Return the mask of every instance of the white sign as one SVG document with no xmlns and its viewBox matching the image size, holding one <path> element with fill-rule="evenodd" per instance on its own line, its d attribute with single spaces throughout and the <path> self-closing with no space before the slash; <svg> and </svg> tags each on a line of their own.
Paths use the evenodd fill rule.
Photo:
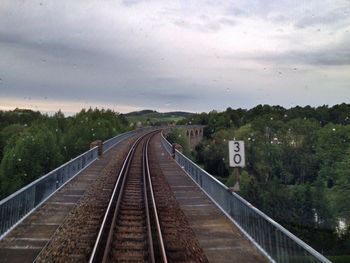
<svg viewBox="0 0 350 263">
<path fill-rule="evenodd" d="M 244 167 L 245 165 L 245 154 L 244 141 L 229 141 L 229 163 L 230 167 Z"/>
</svg>

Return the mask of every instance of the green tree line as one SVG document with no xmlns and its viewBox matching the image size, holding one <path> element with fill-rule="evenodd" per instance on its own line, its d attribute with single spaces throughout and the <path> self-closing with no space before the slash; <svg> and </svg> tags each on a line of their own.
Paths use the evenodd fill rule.
<svg viewBox="0 0 350 263">
<path fill-rule="evenodd" d="M 0 199 L 5 197 L 41 176 L 89 149 L 90 142 L 97 140 L 105 140 L 125 131 L 130 129 L 128 122 L 123 115 L 110 110 L 88 109 L 84 109 L 75 115 L 66 118 L 63 113 L 59 111 L 52 116 L 29 110 L 16 109 L 12 111 L 0 111 Z"/>
</svg>

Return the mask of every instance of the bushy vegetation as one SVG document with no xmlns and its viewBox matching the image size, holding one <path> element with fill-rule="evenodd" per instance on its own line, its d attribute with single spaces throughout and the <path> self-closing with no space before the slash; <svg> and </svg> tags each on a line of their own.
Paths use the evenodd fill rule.
<svg viewBox="0 0 350 263">
<path fill-rule="evenodd" d="M 101 110 L 95 109 L 83 110 L 77 114 L 71 117 L 65 117 L 60 111 L 52 116 L 47 116 L 35 111 L 17 109 L 13 111 L 0 111 L 0 199 L 10 194 L 67 161 L 88 150 L 91 142 L 98 139 L 105 140 L 127 130 L 129 125 L 124 116 L 109 110 Z"/>
<path fill-rule="evenodd" d="M 336 255 L 349 254 L 350 248 L 350 105 L 342 104 L 331 107 L 323 106 L 315 108 L 308 106 L 288 109 L 278 106 L 259 105 L 250 110 L 229 108 L 222 112 L 213 111 L 209 113 L 194 114 L 178 124 L 198 124 L 207 125 L 204 133 L 205 139 L 198 145 L 193 153 L 197 162 L 201 164 L 207 171 L 220 178 L 232 178 L 232 172 L 229 168 L 228 161 L 228 140 L 237 139 L 244 140 L 246 149 L 246 167 L 242 170 L 241 187 L 240 194 L 254 205 L 260 209 L 318 250 L 329 255 Z M 229 179 L 226 184 L 231 185 L 233 179 Z"/>
<path fill-rule="evenodd" d="M 172 143 L 176 143 L 181 145 L 182 147 L 182 151 L 185 155 L 190 156 L 191 154 L 190 148 L 189 144 L 188 139 L 184 130 L 182 129 L 172 129 L 167 135 L 166 137 L 169 142 Z"/>
</svg>

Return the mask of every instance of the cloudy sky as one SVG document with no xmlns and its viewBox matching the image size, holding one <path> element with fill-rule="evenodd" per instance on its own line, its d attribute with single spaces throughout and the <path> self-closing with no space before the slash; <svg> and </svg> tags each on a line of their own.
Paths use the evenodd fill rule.
<svg viewBox="0 0 350 263">
<path fill-rule="evenodd" d="M 66 112 L 74 112 L 90 106 L 107 107 L 122 112 L 144 109 L 154 109 L 162 111 L 183 110 L 197 112 L 241 107 L 249 108 L 261 103 L 278 104 L 287 107 L 298 105 L 331 105 L 344 102 L 350 103 L 350 0 L 278 0 L 192 1 L 136 0 L 114 1 L 88 0 L 0 0 L 0 109 L 29 108 L 50 112 L 60 109 Z"/>
</svg>

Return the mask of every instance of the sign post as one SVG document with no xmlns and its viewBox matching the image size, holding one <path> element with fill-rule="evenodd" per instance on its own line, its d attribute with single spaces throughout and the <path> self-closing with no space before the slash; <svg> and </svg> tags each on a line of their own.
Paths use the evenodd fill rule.
<svg viewBox="0 0 350 263">
<path fill-rule="evenodd" d="M 239 191 L 240 189 L 240 168 L 245 166 L 245 154 L 244 141 L 232 140 L 234 141 L 229 141 L 229 163 L 230 167 L 233 167 L 234 171 L 235 176 L 236 174 L 236 182 L 233 188 L 233 191 Z"/>
</svg>

